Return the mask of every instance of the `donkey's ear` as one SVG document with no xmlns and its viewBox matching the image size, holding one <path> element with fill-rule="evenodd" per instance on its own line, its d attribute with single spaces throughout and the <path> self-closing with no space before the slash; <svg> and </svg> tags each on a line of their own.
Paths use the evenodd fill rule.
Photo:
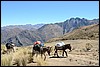
<svg viewBox="0 0 100 67">
<path fill-rule="evenodd" d="M 70 47 L 70 44 L 69 45 Z"/>
<path fill-rule="evenodd" d="M 71 45 L 69 44 L 65 44 L 69 46 Z"/>
</svg>

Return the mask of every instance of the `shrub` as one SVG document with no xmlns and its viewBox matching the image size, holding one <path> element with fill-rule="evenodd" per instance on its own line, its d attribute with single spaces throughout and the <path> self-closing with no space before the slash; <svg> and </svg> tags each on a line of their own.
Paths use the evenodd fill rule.
<svg viewBox="0 0 100 67">
<path fill-rule="evenodd" d="M 6 49 L 5 45 L 1 45 L 1 50 L 5 50 Z"/>
<path fill-rule="evenodd" d="M 37 66 L 46 66 L 47 65 L 46 61 L 45 61 L 39 56 L 37 59 Z"/>
<path fill-rule="evenodd" d="M 6 54 L 7 52 L 7 50 L 3 50 L 5 49 L 1 50 L 1 54 Z"/>
<path fill-rule="evenodd" d="M 3 57 L 2 55 L 1 62 L 1 66 L 12 66 L 12 55 L 4 55 Z"/>
<path fill-rule="evenodd" d="M 86 43 L 86 47 L 85 45 L 87 51 L 91 50 L 92 46 L 90 43 Z"/>
<path fill-rule="evenodd" d="M 20 58 L 16 58 L 15 61 L 14 65 L 15 63 L 17 66 L 21 66 L 21 59 Z"/>
<path fill-rule="evenodd" d="M 27 62 L 27 57 L 25 56 L 23 56 L 21 60 L 22 66 L 26 66 Z"/>
<path fill-rule="evenodd" d="M 32 54 L 29 54 L 28 59 L 29 64 L 30 63 L 34 61 L 33 60 Z"/>
<path fill-rule="evenodd" d="M 27 56 L 22 55 L 22 56 L 17 57 L 13 60 L 15 61 L 14 64 L 16 64 L 18 66 L 26 66 L 27 62 Z"/>
</svg>

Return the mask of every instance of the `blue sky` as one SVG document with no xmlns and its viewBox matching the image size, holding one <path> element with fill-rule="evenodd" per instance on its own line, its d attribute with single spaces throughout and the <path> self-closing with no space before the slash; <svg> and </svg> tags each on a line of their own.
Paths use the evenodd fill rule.
<svg viewBox="0 0 100 67">
<path fill-rule="evenodd" d="M 31 25 L 37 24 L 44 23 L 48 24 L 46 23 L 51 23 L 62 22 L 73 17 L 75 18 L 76 17 L 85 18 L 90 20 L 93 19 L 99 18 L 99 1 L 1 1 L 1 26 L 14 25 L 18 25 L 33 24 Z"/>
</svg>

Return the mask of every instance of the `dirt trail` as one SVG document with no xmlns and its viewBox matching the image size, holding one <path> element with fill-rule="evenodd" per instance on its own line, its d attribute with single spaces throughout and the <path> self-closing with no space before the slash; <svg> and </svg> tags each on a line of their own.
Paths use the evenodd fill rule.
<svg viewBox="0 0 100 67">
<path fill-rule="evenodd" d="M 99 60 L 95 60 L 90 54 L 86 55 L 88 54 L 83 55 L 79 54 L 78 55 L 73 53 L 68 54 L 68 57 L 59 57 L 61 58 L 51 56 L 47 56 L 45 63 L 46 61 L 46 65 L 42 65 L 45 66 L 99 66 Z M 38 64 L 35 63 L 31 64 L 33 63 L 29 64 L 29 66 L 35 66 Z"/>
<path fill-rule="evenodd" d="M 48 56 L 48 54 L 45 63 L 46 61 L 46 65 L 42 65 L 45 66 L 99 66 L 99 46 L 98 48 L 99 44 L 98 40 L 68 40 L 63 42 L 68 43 L 70 43 L 72 47 L 73 51 L 72 49 L 72 52 L 67 51 L 68 53 L 68 57 L 60 58 L 56 58 L 58 57 L 54 58 L 52 57 L 54 52 L 54 50 L 51 54 L 51 56 Z M 93 47 L 92 46 L 91 51 L 85 51 L 85 47 L 86 43 L 90 43 Z M 58 42 L 53 42 L 51 43 L 46 43 L 46 45 L 51 45 L 52 46 Z M 60 55 L 61 57 L 61 53 L 57 53 Z M 30 64 L 34 66 L 34 62 L 33 64 Z M 43 62 L 42 60 L 41 64 Z"/>
<path fill-rule="evenodd" d="M 90 66 L 99 65 L 99 61 L 97 60 L 93 60 L 89 59 L 89 55 L 87 58 L 84 54 L 84 56 L 78 55 L 68 54 L 70 55 L 66 58 L 49 58 L 46 60 L 49 67 L 50 66 L 82 66 L 80 65 L 85 66 Z"/>
</svg>

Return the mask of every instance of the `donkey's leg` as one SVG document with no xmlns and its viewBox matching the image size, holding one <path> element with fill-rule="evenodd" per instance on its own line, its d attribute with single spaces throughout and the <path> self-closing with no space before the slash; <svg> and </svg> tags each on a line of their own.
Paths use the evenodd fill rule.
<svg viewBox="0 0 100 67">
<path fill-rule="evenodd" d="M 56 54 L 58 58 L 59 57 L 58 54 L 57 49 L 54 54 L 55 57 Z"/>
<path fill-rule="evenodd" d="M 64 57 L 64 49 L 63 52 L 62 56 Z"/>
<path fill-rule="evenodd" d="M 35 50 L 32 50 L 32 55 L 31 53 L 32 61 L 33 63 L 34 61 L 33 62 L 35 55 L 34 57 L 35 53 L 36 55 Z"/>
<path fill-rule="evenodd" d="M 38 53 L 36 53 L 36 58 L 38 55 Z"/>
<path fill-rule="evenodd" d="M 32 50 L 32 58 L 35 54 L 35 50 Z"/>
<path fill-rule="evenodd" d="M 41 54 L 41 58 L 43 58 L 43 55 L 42 57 L 43 54 Z"/>
<path fill-rule="evenodd" d="M 59 58 L 58 53 L 56 50 L 57 56 L 57 58 L 58 56 Z"/>
<path fill-rule="evenodd" d="M 66 57 L 68 57 L 68 56 L 66 51 L 63 51 L 66 53 Z"/>
<path fill-rule="evenodd" d="M 13 49 L 13 52 L 15 52 L 15 47 L 11 48 Z"/>
<path fill-rule="evenodd" d="M 34 60 L 34 56 L 35 54 L 36 53 L 32 52 L 31 56 Z"/>
<path fill-rule="evenodd" d="M 7 54 L 10 54 L 10 49 L 8 49 L 7 52 Z"/>
<path fill-rule="evenodd" d="M 54 57 L 57 53 L 57 49 L 54 54 Z"/>
<path fill-rule="evenodd" d="M 44 52 L 44 62 L 46 60 L 46 56 Z"/>
<path fill-rule="evenodd" d="M 32 53 L 32 58 L 35 54 L 36 53 Z"/>
</svg>

